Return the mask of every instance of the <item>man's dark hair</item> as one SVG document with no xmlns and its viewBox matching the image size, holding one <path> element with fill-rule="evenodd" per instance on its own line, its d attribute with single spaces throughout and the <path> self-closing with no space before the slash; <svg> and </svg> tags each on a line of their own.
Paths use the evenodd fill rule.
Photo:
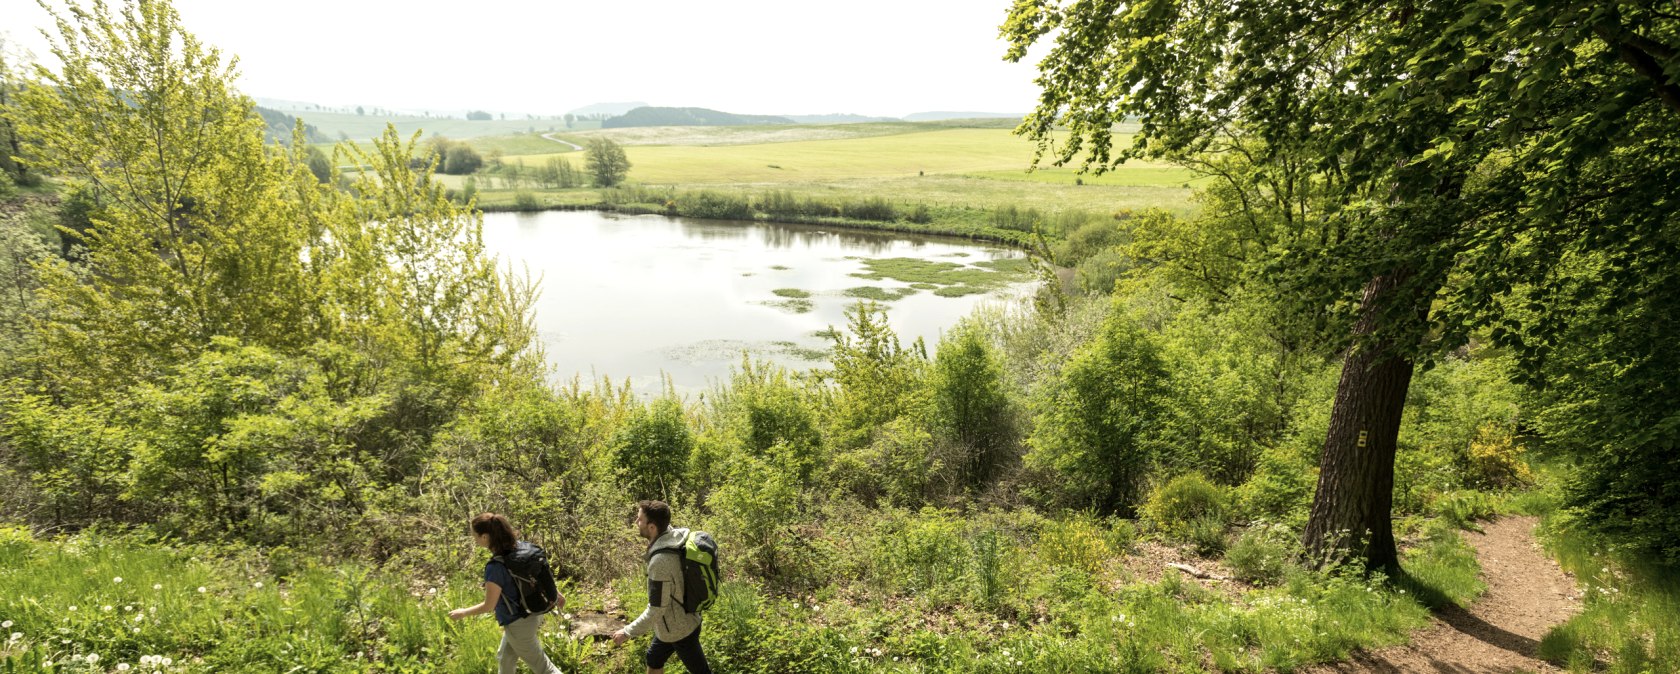
<svg viewBox="0 0 1680 674">
<path fill-rule="evenodd" d="M 669 528 L 671 517 L 669 504 L 659 500 L 644 500 L 638 502 L 637 506 L 639 511 L 644 514 L 647 521 L 654 524 L 663 532 Z"/>
</svg>

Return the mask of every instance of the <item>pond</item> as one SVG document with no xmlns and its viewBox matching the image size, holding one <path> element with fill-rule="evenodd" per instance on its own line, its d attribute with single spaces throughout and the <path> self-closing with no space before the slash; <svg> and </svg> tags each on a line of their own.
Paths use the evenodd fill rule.
<svg viewBox="0 0 1680 674">
<path fill-rule="evenodd" d="M 486 213 L 483 234 L 489 252 L 540 281 L 534 319 L 556 382 L 609 378 L 643 396 L 658 395 L 665 375 L 679 394 L 691 397 L 728 378 L 744 356 L 801 370 L 826 365 L 830 328 L 846 331 L 845 310 L 867 296 L 887 307 L 889 323 L 905 346 L 922 336 L 932 356 L 941 333 L 983 303 L 1016 302 L 1031 292 L 1031 272 L 1021 251 L 962 239 L 814 226 L 625 215 L 588 211 L 553 211 L 530 214 Z"/>
</svg>

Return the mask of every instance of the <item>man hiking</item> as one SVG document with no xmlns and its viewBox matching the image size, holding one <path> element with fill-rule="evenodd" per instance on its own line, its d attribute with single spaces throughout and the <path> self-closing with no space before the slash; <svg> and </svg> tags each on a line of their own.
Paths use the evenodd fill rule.
<svg viewBox="0 0 1680 674">
<path fill-rule="evenodd" d="M 685 610 L 686 590 L 682 565 L 683 549 L 690 530 L 683 528 L 670 529 L 670 507 L 661 500 L 638 502 L 635 526 L 640 536 L 650 541 L 647 554 L 648 606 L 632 623 L 611 635 L 615 646 L 652 631 L 654 636 L 644 656 L 648 674 L 662 674 L 665 664 L 674 652 L 691 674 L 712 674 L 700 643 L 701 613 Z"/>
</svg>

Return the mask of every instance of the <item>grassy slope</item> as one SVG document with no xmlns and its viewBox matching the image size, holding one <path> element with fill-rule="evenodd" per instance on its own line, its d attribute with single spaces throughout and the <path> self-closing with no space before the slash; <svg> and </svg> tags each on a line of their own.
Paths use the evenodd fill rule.
<svg viewBox="0 0 1680 674">
<path fill-rule="evenodd" d="M 1162 164 L 1130 163 L 1104 175 L 1079 175 L 1071 169 L 1044 169 L 1028 173 L 1034 145 L 1004 129 L 950 128 L 937 125 L 879 124 L 796 127 L 665 127 L 635 130 L 641 141 L 669 143 L 626 146 L 632 183 L 751 194 L 780 189 L 819 199 L 857 199 L 881 197 L 900 203 L 960 208 L 1024 207 L 1045 211 L 1078 210 L 1102 213 L 1126 209 L 1163 208 L 1182 213 L 1194 209 L 1187 186 L 1195 177 L 1185 169 Z M 538 167 L 550 157 L 566 156 L 581 170 L 582 158 L 576 151 L 515 156 L 512 141 L 497 140 L 510 161 Z M 543 191 L 543 202 L 553 204 L 589 204 L 600 200 L 593 189 Z M 496 189 L 480 178 L 480 202 L 489 206 L 512 202 L 512 190 Z M 589 134 L 559 134 L 578 143 Z M 564 149 L 547 141 L 535 148 Z M 841 132 L 855 134 L 845 138 L 822 138 Z"/>
</svg>

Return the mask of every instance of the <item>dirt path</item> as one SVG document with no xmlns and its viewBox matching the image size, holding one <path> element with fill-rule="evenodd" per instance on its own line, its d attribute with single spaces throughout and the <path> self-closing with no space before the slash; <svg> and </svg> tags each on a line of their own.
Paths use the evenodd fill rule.
<svg viewBox="0 0 1680 674">
<path fill-rule="evenodd" d="M 1533 536 L 1535 517 L 1512 517 L 1484 525 L 1485 533 L 1468 532 L 1463 535 L 1475 547 L 1487 590 L 1468 610 L 1452 607 L 1437 613 L 1433 625 L 1413 634 L 1409 645 L 1356 653 L 1350 661 L 1305 669 L 1312 673 L 1451 673 L 1560 672 L 1558 668 L 1536 658 L 1540 638 L 1551 628 L 1580 610 L 1579 594 L 1572 578 L 1546 557 Z"/>
<path fill-rule="evenodd" d="M 541 135 L 542 138 L 569 146 L 574 151 L 580 151 L 584 149 L 582 146 L 554 137 L 554 133 L 546 133 Z"/>
</svg>

